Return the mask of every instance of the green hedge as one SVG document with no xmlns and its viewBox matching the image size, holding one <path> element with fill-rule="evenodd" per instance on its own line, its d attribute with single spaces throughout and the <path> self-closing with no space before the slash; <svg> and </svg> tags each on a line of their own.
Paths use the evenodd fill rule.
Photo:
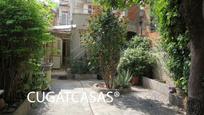
<svg viewBox="0 0 204 115">
<path fill-rule="evenodd" d="M 50 14 L 50 10 L 49 6 L 44 5 L 37 0 L 1 0 L 0 3 L 0 72 L 0 89 L 5 89 L 5 95 L 6 99 L 10 101 L 15 99 L 18 87 L 20 82 L 20 76 L 29 69 L 24 65 L 28 64 L 31 59 L 37 60 L 36 63 L 38 63 L 42 55 L 42 51 L 43 45 L 51 39 L 50 35 L 48 31 L 48 27 L 50 26 L 49 20 L 50 22 L 52 15 Z M 30 72 L 33 69 L 32 66 Z"/>
</svg>

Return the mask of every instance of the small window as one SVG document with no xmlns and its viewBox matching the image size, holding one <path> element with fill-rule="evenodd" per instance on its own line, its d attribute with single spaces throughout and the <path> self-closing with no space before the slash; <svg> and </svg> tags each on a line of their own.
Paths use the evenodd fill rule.
<svg viewBox="0 0 204 115">
<path fill-rule="evenodd" d="M 68 20 L 69 16 L 67 12 L 62 12 L 61 16 L 60 17 L 60 25 L 68 25 Z"/>
<path fill-rule="evenodd" d="M 91 14 L 92 12 L 92 5 L 88 5 L 88 13 Z"/>
</svg>

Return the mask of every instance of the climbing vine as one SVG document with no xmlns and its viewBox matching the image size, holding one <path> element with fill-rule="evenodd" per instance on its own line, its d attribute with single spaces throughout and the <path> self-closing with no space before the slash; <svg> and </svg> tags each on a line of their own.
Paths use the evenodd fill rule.
<svg viewBox="0 0 204 115">
<path fill-rule="evenodd" d="M 190 52 L 188 44 L 189 42 L 189 38 L 188 33 L 184 19 L 184 18 L 181 12 L 183 10 L 182 8 L 182 4 L 180 0 L 167 0 L 169 1 L 163 0 L 150 0 L 149 2 L 151 7 L 152 15 L 157 23 L 159 28 L 158 29 L 162 37 L 161 38 L 161 43 L 162 47 L 167 53 L 167 62 L 166 64 L 170 72 L 171 72 L 177 86 L 178 87 L 182 89 L 186 92 L 187 92 L 187 80 L 189 75 L 190 59 Z"/>
</svg>

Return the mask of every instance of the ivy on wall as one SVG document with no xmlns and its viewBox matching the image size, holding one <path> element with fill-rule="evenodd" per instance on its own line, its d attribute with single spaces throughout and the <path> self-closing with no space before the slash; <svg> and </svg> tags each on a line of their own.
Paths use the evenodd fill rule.
<svg viewBox="0 0 204 115">
<path fill-rule="evenodd" d="M 150 5 L 151 7 L 152 15 L 155 19 L 158 25 L 158 29 L 162 37 L 161 38 L 161 43 L 162 47 L 164 50 L 168 55 L 166 64 L 169 70 L 172 74 L 173 79 L 174 79 L 177 86 L 178 87 L 182 89 L 186 92 L 187 92 L 187 80 L 189 75 L 190 59 L 190 51 L 188 46 L 189 40 L 188 34 L 183 16 L 181 15 L 182 5 L 180 0 L 149 0 Z"/>
</svg>

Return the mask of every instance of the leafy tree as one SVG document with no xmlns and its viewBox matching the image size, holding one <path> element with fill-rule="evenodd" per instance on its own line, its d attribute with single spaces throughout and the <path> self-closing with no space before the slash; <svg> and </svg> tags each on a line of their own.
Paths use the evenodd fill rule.
<svg viewBox="0 0 204 115">
<path fill-rule="evenodd" d="M 99 69 L 101 74 L 105 81 L 106 85 L 109 89 L 113 87 L 113 79 L 116 73 L 116 68 L 118 64 L 120 56 L 120 51 L 125 39 L 125 27 L 123 22 L 124 21 L 120 19 L 110 10 L 109 10 L 102 12 L 99 16 L 91 18 L 93 19 L 92 20 L 89 25 L 89 29 L 84 38 L 83 42 L 88 48 L 90 52 L 89 53 L 90 57 L 92 57 L 92 61 L 94 64 L 97 63 L 99 64 Z"/>
<path fill-rule="evenodd" d="M 25 72 L 27 69 L 24 65 L 32 59 L 38 60 L 38 63 L 42 55 L 42 49 L 44 44 L 49 41 L 50 37 L 48 30 L 52 16 L 50 13 L 50 7 L 45 5 L 41 3 L 37 0 L 0 0 L 0 61 L 0 89 L 5 89 L 5 94 L 6 100 L 10 101 L 14 101 L 17 88 L 16 86 L 19 84 L 21 74 Z"/>
<path fill-rule="evenodd" d="M 191 42 L 190 41 L 191 47 L 191 64 L 189 80 L 188 85 L 189 85 L 188 90 L 188 109 L 187 114 L 190 115 L 202 115 L 204 112 L 204 89 L 203 85 L 204 65 L 204 25 L 203 4 L 203 0 L 184 0 L 186 1 L 182 1 L 184 8 L 183 7 L 184 10 L 182 11 L 184 15 L 186 24 L 189 32 L 189 35 Z"/>
</svg>

